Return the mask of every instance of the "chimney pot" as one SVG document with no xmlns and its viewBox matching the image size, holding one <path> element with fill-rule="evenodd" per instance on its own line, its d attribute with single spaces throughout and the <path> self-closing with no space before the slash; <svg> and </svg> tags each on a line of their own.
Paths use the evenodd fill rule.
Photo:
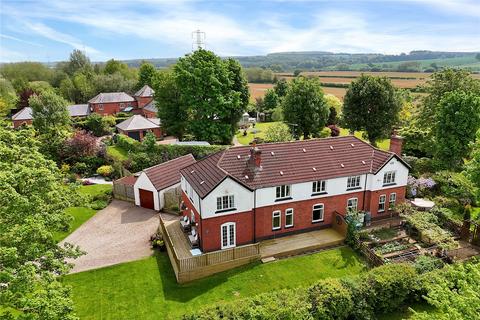
<svg viewBox="0 0 480 320">
<path fill-rule="evenodd" d="M 403 138 L 402 137 L 397 135 L 396 132 L 396 130 L 394 130 L 392 135 L 390 139 L 390 144 L 389 151 L 394 153 L 401 157 L 402 155 Z"/>
<path fill-rule="evenodd" d="M 251 164 L 255 167 L 260 167 L 261 165 L 261 150 L 255 146 L 254 145 L 251 149 L 250 147 L 250 158 Z"/>
</svg>

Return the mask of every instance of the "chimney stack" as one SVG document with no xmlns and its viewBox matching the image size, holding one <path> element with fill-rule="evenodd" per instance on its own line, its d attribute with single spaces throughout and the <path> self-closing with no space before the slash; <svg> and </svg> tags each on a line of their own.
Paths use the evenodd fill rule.
<svg viewBox="0 0 480 320">
<path fill-rule="evenodd" d="M 261 167 L 261 151 L 259 148 L 258 149 L 254 143 L 252 147 L 250 150 L 250 161 L 252 165 L 253 166 L 257 168 Z"/>
<path fill-rule="evenodd" d="M 403 138 L 400 136 L 398 136 L 396 130 L 393 130 L 392 133 L 390 140 L 390 146 L 389 151 L 394 153 L 396 154 L 400 157 L 402 156 L 402 152 Z"/>
</svg>

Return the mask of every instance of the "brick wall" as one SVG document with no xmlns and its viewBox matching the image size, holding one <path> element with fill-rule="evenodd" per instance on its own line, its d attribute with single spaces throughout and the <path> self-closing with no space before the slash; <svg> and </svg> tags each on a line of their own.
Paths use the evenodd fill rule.
<svg viewBox="0 0 480 320">
<path fill-rule="evenodd" d="M 114 115 L 120 112 L 121 112 L 121 105 L 122 103 L 123 109 L 129 106 L 133 107 L 137 107 L 137 103 L 138 102 L 134 101 L 132 102 L 121 102 L 101 103 L 103 104 L 97 103 L 90 103 L 90 107 L 92 108 L 93 106 L 93 112 L 97 113 L 101 115 Z M 103 108 L 100 107 L 102 106 Z"/>
<path fill-rule="evenodd" d="M 389 214 L 388 207 L 389 209 L 389 198 L 391 193 L 396 193 L 396 205 L 405 201 L 405 197 L 406 187 L 394 187 L 392 188 L 384 189 L 376 191 L 368 192 L 370 193 L 369 202 L 369 210 L 372 214 L 372 219 L 379 219 Z M 381 195 L 386 195 L 386 208 L 385 212 L 378 212 L 379 204 L 379 199 Z"/>
<path fill-rule="evenodd" d="M 34 120 L 12 120 L 14 128 L 16 128 L 20 127 L 25 124 L 26 125 L 32 125 L 33 121 Z"/>
<path fill-rule="evenodd" d="M 135 100 L 136 98 L 138 108 L 142 108 L 153 100 L 153 97 L 135 97 Z"/>
<path fill-rule="evenodd" d="M 153 112 L 148 110 L 142 109 L 144 117 L 149 118 L 156 118 L 158 117 L 157 113 Z"/>
</svg>

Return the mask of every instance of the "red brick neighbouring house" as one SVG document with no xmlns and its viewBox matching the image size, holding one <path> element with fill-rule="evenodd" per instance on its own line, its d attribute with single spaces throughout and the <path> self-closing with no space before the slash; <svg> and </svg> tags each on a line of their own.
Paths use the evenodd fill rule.
<svg viewBox="0 0 480 320">
<path fill-rule="evenodd" d="M 137 102 L 137 106 L 140 110 L 141 109 L 152 101 L 153 99 L 154 90 L 150 87 L 148 85 L 144 85 L 142 88 L 137 91 L 134 95 L 134 97 Z"/>
<path fill-rule="evenodd" d="M 377 149 L 353 136 L 340 137 L 281 143 L 264 144 L 253 147 L 234 147 L 217 153 L 181 170 L 181 182 L 183 205 L 183 214 L 188 216 L 195 222 L 201 249 L 205 252 L 224 249 L 265 239 L 306 231 L 331 227 L 336 213 L 346 215 L 348 208 L 370 212 L 372 219 L 378 219 L 389 216 L 390 207 L 404 201 L 409 167 L 397 154 Z M 397 143 L 395 151 L 399 152 Z"/>
<path fill-rule="evenodd" d="M 154 118 L 158 117 L 158 112 L 155 101 L 153 100 L 148 103 L 148 104 L 144 106 L 143 111 L 143 115 L 147 118 Z"/>
<path fill-rule="evenodd" d="M 160 119 L 156 118 L 150 118 L 148 119 L 140 115 L 135 115 L 116 125 L 118 132 L 128 136 L 141 142 L 145 136 L 148 132 L 152 132 L 158 139 L 162 137 L 162 131 L 160 127 Z"/>
<path fill-rule="evenodd" d="M 32 109 L 29 107 L 25 107 L 14 115 L 12 116 L 12 120 L 14 128 L 17 128 L 23 125 L 31 125 L 33 121 Z M 67 110 L 71 118 L 82 118 L 88 116 L 90 113 L 89 105 L 85 104 L 77 104 L 75 105 L 71 105 L 67 106 Z"/>
<path fill-rule="evenodd" d="M 137 101 L 132 97 L 124 92 L 113 92 L 109 93 L 100 93 L 96 96 L 88 101 L 91 113 L 92 111 L 101 115 L 114 115 L 120 112 L 126 111 L 126 112 L 134 110 L 137 106 Z"/>
</svg>

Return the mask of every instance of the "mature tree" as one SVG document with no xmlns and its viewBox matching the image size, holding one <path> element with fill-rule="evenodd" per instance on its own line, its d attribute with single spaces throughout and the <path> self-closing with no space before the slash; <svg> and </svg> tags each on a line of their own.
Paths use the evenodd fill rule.
<svg viewBox="0 0 480 320">
<path fill-rule="evenodd" d="M 245 68 L 244 71 L 246 77 L 248 81 L 248 82 L 257 83 L 272 83 L 274 79 L 274 74 L 272 70 L 268 69 L 264 69 L 256 67 L 252 68 Z"/>
<path fill-rule="evenodd" d="M 275 92 L 279 98 L 283 98 L 286 94 L 287 93 L 288 85 L 287 81 L 283 78 L 276 82 L 273 88 Z"/>
<path fill-rule="evenodd" d="M 55 94 L 53 91 L 49 90 L 50 91 L 45 91 L 38 95 L 34 95 L 30 98 L 29 103 L 32 109 L 33 123 L 34 128 L 41 134 L 52 134 L 61 132 L 69 129 L 71 121 L 69 114 L 66 107 L 68 103 L 65 99 Z"/>
<path fill-rule="evenodd" d="M 5 78 L 12 82 L 15 80 L 21 79 L 28 82 L 31 81 L 45 81 L 50 82 L 52 78 L 54 71 L 48 67 L 44 64 L 39 62 L 20 62 L 16 63 L 10 63 L 2 65 L 0 69 L 0 74 Z"/>
<path fill-rule="evenodd" d="M 230 73 L 230 76 L 233 82 L 232 87 L 233 90 L 240 93 L 240 97 L 241 105 L 242 110 L 246 110 L 250 99 L 250 95 L 247 81 L 242 70 L 240 63 L 234 59 L 230 58 L 225 61 L 227 63 L 227 67 Z"/>
<path fill-rule="evenodd" d="M 134 69 L 129 68 L 127 64 L 123 62 L 113 59 L 109 59 L 106 63 L 103 69 L 103 73 L 109 75 L 119 74 L 125 78 L 125 79 L 132 80 L 136 80 L 138 75 L 136 70 Z"/>
<path fill-rule="evenodd" d="M 93 84 L 92 83 L 92 78 L 90 75 L 86 75 L 82 73 L 77 73 L 73 76 L 65 79 L 61 81 L 59 89 L 60 92 L 64 98 L 77 103 L 85 103 L 94 96 L 92 95 L 96 92 Z"/>
<path fill-rule="evenodd" d="M 263 103 L 261 105 L 261 109 L 259 109 L 259 111 L 264 113 L 266 118 L 266 119 L 270 120 L 274 111 L 278 107 L 279 103 L 279 98 L 278 96 L 273 89 L 268 89 L 265 94 L 265 95 L 263 99 Z"/>
<path fill-rule="evenodd" d="M 237 123 L 240 119 L 244 109 L 242 97 L 244 90 L 238 87 L 237 77 L 230 69 L 228 61 L 223 61 L 212 52 L 200 49 L 178 61 L 174 68 L 175 80 L 180 92 L 181 104 L 187 106 L 190 117 L 188 123 L 188 130 L 199 140 L 203 140 L 215 143 L 229 144 L 236 131 Z"/>
<path fill-rule="evenodd" d="M 112 132 L 112 128 L 115 124 L 115 118 L 112 116 L 102 116 L 96 113 L 91 113 L 85 120 L 85 127 L 95 136 L 99 137 L 110 134 Z"/>
<path fill-rule="evenodd" d="M 94 156 L 98 153 L 99 149 L 96 138 L 90 133 L 83 131 L 76 131 L 72 136 L 64 141 L 61 152 L 61 156 L 63 161 L 70 163 L 74 161 L 85 157 Z"/>
<path fill-rule="evenodd" d="M 265 141 L 268 142 L 283 142 L 292 141 L 293 137 L 288 126 L 286 124 L 282 123 L 278 122 L 280 123 L 275 123 L 271 126 L 268 127 L 265 131 Z"/>
<path fill-rule="evenodd" d="M 3 117 L 10 113 L 10 110 L 15 108 L 18 101 L 18 98 L 14 89 L 11 83 L 7 79 L 1 78 L 0 79 L 0 117 Z"/>
<path fill-rule="evenodd" d="M 151 63 L 144 61 L 143 61 L 139 69 L 139 77 L 138 82 L 136 88 L 139 89 L 145 85 L 152 87 L 155 74 L 157 72 L 155 68 Z"/>
<path fill-rule="evenodd" d="M 122 74 L 118 73 L 103 75 L 105 74 L 94 75 L 92 80 L 94 93 L 91 97 L 99 93 L 104 92 L 122 92 L 133 93 L 135 90 L 135 86 L 137 82 L 136 79 L 126 78 Z"/>
<path fill-rule="evenodd" d="M 372 145 L 376 145 L 377 140 L 384 138 L 388 138 L 393 126 L 398 120 L 398 115 L 402 105 L 401 99 L 391 82 L 387 77 L 376 77 L 368 75 L 363 75 L 351 83 L 345 95 L 342 113 L 343 113 L 343 122 L 351 131 L 364 130 L 367 137 Z"/>
<path fill-rule="evenodd" d="M 38 95 L 45 91 L 49 90 L 53 90 L 50 84 L 44 81 L 39 81 L 27 82 L 20 79 L 14 82 L 14 87 L 16 88 L 18 95 L 18 107 L 21 108 L 29 107 L 29 100 L 32 95 L 36 94 Z"/>
<path fill-rule="evenodd" d="M 293 135 L 303 134 L 304 139 L 309 139 L 311 134 L 315 135 L 324 128 L 329 114 L 328 108 L 325 102 L 323 91 L 320 83 L 317 78 L 309 79 L 302 77 L 297 77 L 290 83 L 282 103 L 283 104 L 284 120 L 287 124 L 294 126 L 298 131 Z"/>
<path fill-rule="evenodd" d="M 158 117 L 161 119 L 162 127 L 168 134 L 173 135 L 182 140 L 186 130 L 188 119 L 188 111 L 186 105 L 182 104 L 180 96 L 180 91 L 175 80 L 175 78 L 172 72 L 158 72 L 154 77 L 152 87 L 155 91 L 154 95 L 154 99 L 158 112 Z"/>
<path fill-rule="evenodd" d="M 64 63 L 64 71 L 71 76 L 75 74 L 77 72 L 88 73 L 93 71 L 91 63 L 89 58 L 81 51 L 77 49 L 74 49 L 70 55 L 69 60 L 65 65 Z"/>
<path fill-rule="evenodd" d="M 65 262 L 65 258 L 77 256 L 78 252 L 70 247 L 60 248 L 53 236 L 54 232 L 66 230 L 70 218 L 66 215 L 64 209 L 76 203 L 71 203 L 72 193 L 62 182 L 61 176 L 55 163 L 45 159 L 38 149 L 38 144 L 34 139 L 32 130 L 11 131 L 6 129 L 3 123 L 0 127 L 0 218 L 0 277 L 1 281 L 0 300 L 2 319 L 77 319 L 73 314 L 73 302 L 70 296 L 70 291 L 60 282 L 60 277 L 68 272 L 69 267 Z"/>
<path fill-rule="evenodd" d="M 337 97 L 331 94 L 326 94 L 325 96 L 325 100 L 330 112 L 329 117 L 327 121 L 327 125 L 334 125 L 338 123 L 339 117 L 341 115 L 342 103 Z"/>
<path fill-rule="evenodd" d="M 480 188 L 480 130 L 478 130 L 476 135 L 476 139 L 473 148 L 470 159 L 467 164 L 466 167 L 466 171 L 467 175 L 472 182 L 479 188 Z"/>
<path fill-rule="evenodd" d="M 445 168 L 459 168 L 463 163 L 463 159 L 469 155 L 471 144 L 474 141 L 476 132 L 480 127 L 480 97 L 473 93 L 468 93 L 456 90 L 445 94 L 439 102 L 434 130 L 435 142 L 435 157 L 441 164 Z"/>
</svg>

